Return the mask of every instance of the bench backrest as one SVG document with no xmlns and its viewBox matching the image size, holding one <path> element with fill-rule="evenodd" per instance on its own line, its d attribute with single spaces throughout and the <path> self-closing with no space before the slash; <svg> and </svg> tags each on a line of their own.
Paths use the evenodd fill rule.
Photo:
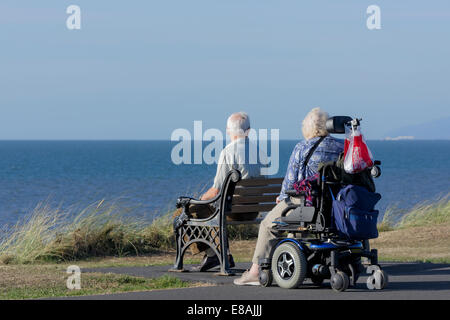
<svg viewBox="0 0 450 320">
<path fill-rule="evenodd" d="M 251 179 L 240 180 L 236 185 L 233 196 L 232 203 L 232 214 L 236 214 L 260 212 L 266 212 L 271 210 L 276 204 L 276 197 L 279 195 L 283 178 L 271 178 L 267 179 L 261 178 L 255 178 Z"/>
</svg>

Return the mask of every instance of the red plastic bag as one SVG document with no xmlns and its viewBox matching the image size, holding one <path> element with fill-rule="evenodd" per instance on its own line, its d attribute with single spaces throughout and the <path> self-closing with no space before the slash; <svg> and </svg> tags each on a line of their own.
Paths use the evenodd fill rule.
<svg viewBox="0 0 450 320">
<path fill-rule="evenodd" d="M 346 140 L 344 146 L 344 169 L 347 173 L 352 174 L 361 172 L 367 168 L 371 168 L 374 164 L 372 154 L 367 146 L 362 134 L 359 126 L 355 127 L 352 127 L 350 136 L 347 135 Z"/>
</svg>

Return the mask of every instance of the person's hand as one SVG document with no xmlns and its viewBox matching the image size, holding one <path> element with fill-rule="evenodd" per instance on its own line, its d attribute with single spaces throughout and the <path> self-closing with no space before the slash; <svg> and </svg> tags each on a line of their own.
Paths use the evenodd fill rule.
<svg viewBox="0 0 450 320">
<path fill-rule="evenodd" d="M 281 201 L 278 196 L 276 199 L 276 204 L 279 204 Z"/>
</svg>

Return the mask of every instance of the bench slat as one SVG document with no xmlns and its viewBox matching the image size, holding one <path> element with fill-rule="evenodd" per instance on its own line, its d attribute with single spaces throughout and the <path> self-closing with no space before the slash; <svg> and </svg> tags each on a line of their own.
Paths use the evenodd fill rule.
<svg viewBox="0 0 450 320">
<path fill-rule="evenodd" d="M 238 182 L 236 186 L 261 186 L 274 185 L 278 184 L 279 185 L 283 182 L 283 178 L 272 178 L 268 179 L 260 178 L 253 178 L 251 179 L 244 179 Z"/>
<path fill-rule="evenodd" d="M 267 186 L 265 187 L 250 187 L 240 188 L 236 187 L 235 190 L 234 194 L 246 196 L 251 195 L 262 195 L 268 193 L 279 193 L 281 189 L 281 186 Z"/>
<path fill-rule="evenodd" d="M 246 224 L 244 225 L 253 224 L 260 224 L 263 219 L 262 218 L 258 218 L 254 220 L 240 221 L 227 221 L 227 225 L 237 225 Z"/>
<path fill-rule="evenodd" d="M 232 204 L 238 204 L 251 203 L 256 204 L 254 203 L 269 202 L 275 202 L 276 198 L 279 194 L 273 194 L 275 195 L 271 195 L 251 196 L 243 196 L 235 195 L 233 198 Z"/>
<path fill-rule="evenodd" d="M 243 213 L 260 212 L 264 212 L 271 211 L 275 204 L 260 204 L 256 205 L 233 205 L 231 209 L 232 209 L 231 213 Z"/>
</svg>

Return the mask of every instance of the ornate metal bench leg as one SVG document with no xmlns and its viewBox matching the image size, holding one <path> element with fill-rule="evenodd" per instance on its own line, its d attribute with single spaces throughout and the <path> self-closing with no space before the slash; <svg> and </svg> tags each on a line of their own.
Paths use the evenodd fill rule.
<svg viewBox="0 0 450 320">
<path fill-rule="evenodd" d="M 183 267 L 183 250 L 181 242 L 181 237 L 180 233 L 181 233 L 179 228 L 176 233 L 176 249 L 177 247 L 176 260 L 174 266 L 167 271 L 172 272 L 185 272 L 184 268 Z"/>
<path fill-rule="evenodd" d="M 235 275 L 235 272 L 229 268 L 229 265 L 228 258 L 225 254 L 225 260 L 222 256 L 222 261 L 220 269 L 220 272 L 216 274 L 218 275 L 221 276 L 231 276 Z"/>
<path fill-rule="evenodd" d="M 223 228 L 221 234 L 223 246 L 222 245 L 222 250 L 220 251 L 221 255 L 220 260 L 221 260 L 220 273 L 218 273 L 218 275 L 223 276 L 231 276 L 235 275 L 234 271 L 230 269 L 229 263 L 228 256 L 229 249 L 227 236 L 225 228 Z"/>
</svg>

